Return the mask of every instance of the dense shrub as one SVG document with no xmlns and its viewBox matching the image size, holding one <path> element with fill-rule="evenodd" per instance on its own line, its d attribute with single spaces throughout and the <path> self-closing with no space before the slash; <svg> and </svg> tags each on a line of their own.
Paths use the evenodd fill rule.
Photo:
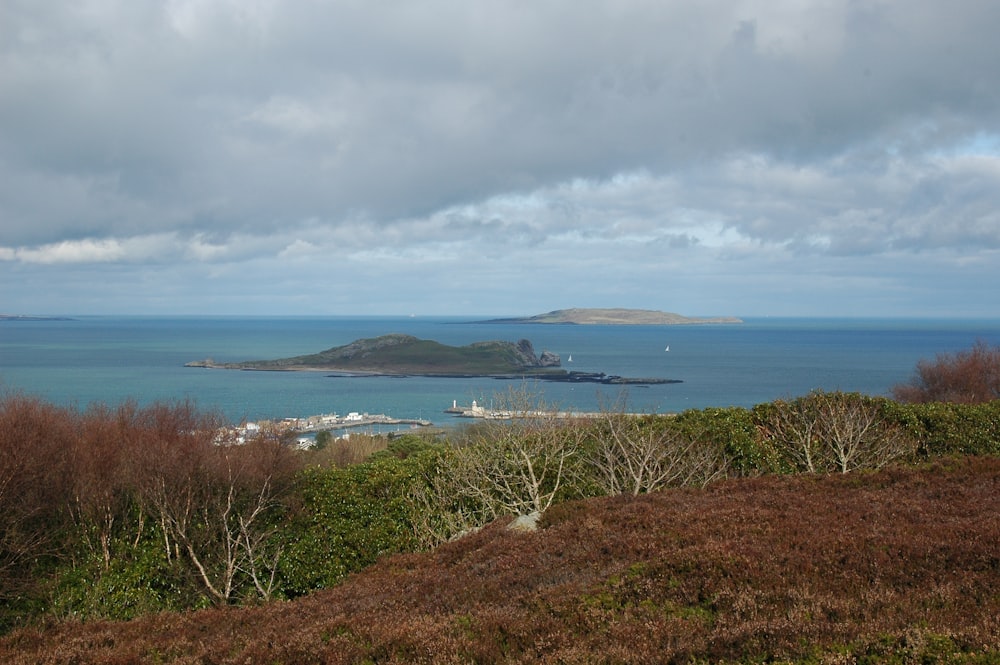
<svg viewBox="0 0 1000 665">
<path fill-rule="evenodd" d="M 305 464 L 309 466 L 317 465 L 321 466 L 332 465 L 343 467 L 362 463 L 369 459 L 372 455 L 385 450 L 388 441 L 387 437 L 356 432 L 335 439 L 330 432 L 321 432 L 317 434 L 315 447 L 302 453 Z"/>
<path fill-rule="evenodd" d="M 408 457 L 422 454 L 427 451 L 439 450 L 442 445 L 438 438 L 438 432 L 426 436 L 421 433 L 407 433 L 387 437 L 385 448 L 373 454 L 370 459 L 388 456 L 404 459 Z"/>
<path fill-rule="evenodd" d="M 724 453 L 731 476 L 750 476 L 781 471 L 780 458 L 771 441 L 760 436 L 757 414 L 747 409 L 736 407 L 685 410 L 675 417 L 662 417 L 664 426 L 675 429 L 689 437 L 699 440 L 718 443 L 724 447 Z"/>
<path fill-rule="evenodd" d="M 988 403 L 974 404 L 961 404 L 936 402 L 901 405 L 898 411 L 921 440 L 923 455 L 931 458 L 947 455 L 1000 455 L 1000 399 Z"/>
<path fill-rule="evenodd" d="M 273 589 L 272 572 L 277 555 L 268 542 L 283 510 L 281 502 L 289 490 L 298 464 L 294 453 L 276 433 L 266 432 L 242 445 L 235 445 L 218 415 L 200 412 L 189 402 L 140 407 L 130 401 L 113 408 L 95 404 L 83 413 L 70 409 L 57 409 L 35 398 L 13 395 L 0 400 L 0 565 L 0 593 L 4 614 L 24 620 L 43 611 L 60 616 L 133 616 L 142 612 L 201 605 L 208 599 L 221 603 L 251 597 L 268 597 Z"/>
<path fill-rule="evenodd" d="M 298 504 L 279 535 L 283 554 L 280 563 L 279 585 L 285 595 L 292 597 L 334 585 L 348 575 L 374 563 L 380 556 L 415 549 L 416 542 L 410 517 L 408 498 L 430 456 L 415 455 L 402 459 L 385 454 L 366 463 L 345 467 L 310 467 L 303 472 L 298 483 Z"/>
<path fill-rule="evenodd" d="M 112 541 L 115 554 L 107 565 L 100 556 L 91 553 L 59 567 L 47 599 L 47 614 L 62 619 L 132 619 L 143 615 L 167 610 L 174 611 L 207 606 L 209 602 L 194 582 L 182 561 L 166 559 L 162 545 L 163 539 L 157 525 L 150 524 L 137 538 L 121 542 Z"/>
</svg>

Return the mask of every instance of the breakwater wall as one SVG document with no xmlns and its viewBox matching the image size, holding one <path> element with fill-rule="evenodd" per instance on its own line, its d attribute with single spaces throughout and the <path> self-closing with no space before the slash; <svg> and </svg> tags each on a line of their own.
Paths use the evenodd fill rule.
<svg viewBox="0 0 1000 665">
<path fill-rule="evenodd" d="M 386 425 L 408 425 L 412 427 L 427 427 L 432 425 L 432 421 L 420 419 L 396 418 L 383 414 L 353 413 L 343 416 L 332 414 L 319 415 L 299 418 L 287 418 L 275 422 L 282 427 L 300 433 L 310 433 L 328 430 L 337 430 Z"/>
</svg>

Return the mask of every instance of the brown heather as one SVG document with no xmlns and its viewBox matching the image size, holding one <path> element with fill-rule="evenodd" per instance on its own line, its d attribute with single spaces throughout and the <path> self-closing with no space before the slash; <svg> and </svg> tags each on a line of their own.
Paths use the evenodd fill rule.
<svg viewBox="0 0 1000 665">
<path fill-rule="evenodd" d="M 467 663 L 617 663 L 798 661 L 803 662 L 1000 662 L 1000 460 L 992 457 L 940 461 L 920 469 L 892 467 L 868 474 L 774 476 L 722 481 L 703 489 L 683 489 L 558 504 L 547 511 L 542 530 L 532 533 L 511 532 L 500 522 L 428 553 L 391 556 L 336 587 L 291 602 L 148 616 L 128 622 L 56 623 L 40 629 L 21 629 L 0 639 L 0 661 L 7 663 Z"/>
</svg>

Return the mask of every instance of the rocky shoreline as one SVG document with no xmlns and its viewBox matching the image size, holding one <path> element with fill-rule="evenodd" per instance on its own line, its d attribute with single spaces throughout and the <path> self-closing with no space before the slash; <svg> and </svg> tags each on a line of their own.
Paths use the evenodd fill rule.
<svg viewBox="0 0 1000 665">
<path fill-rule="evenodd" d="M 616 375 L 608 375 L 602 372 L 582 372 L 572 371 L 568 372 L 539 374 L 528 376 L 495 377 L 499 378 L 535 378 L 553 382 L 576 383 L 594 383 L 608 385 L 652 385 L 682 383 L 680 379 L 646 378 L 624 377 Z"/>
<path fill-rule="evenodd" d="M 363 371 L 325 367 L 295 367 L 289 366 L 278 368 L 256 367 L 234 367 L 229 364 L 218 364 L 209 359 L 185 363 L 185 367 L 212 369 L 237 369 L 241 371 L 279 372 L 300 371 L 325 371 L 328 378 L 351 378 L 374 377 L 401 378 L 411 377 L 460 379 L 465 378 L 488 378 L 500 380 L 520 380 L 531 379 L 552 382 L 575 383 L 592 383 L 608 385 L 653 385 L 683 383 L 681 379 L 673 379 L 638 377 L 626 377 L 598 372 L 588 372 L 553 370 L 531 372 L 486 374 L 451 372 L 407 372 Z"/>
</svg>

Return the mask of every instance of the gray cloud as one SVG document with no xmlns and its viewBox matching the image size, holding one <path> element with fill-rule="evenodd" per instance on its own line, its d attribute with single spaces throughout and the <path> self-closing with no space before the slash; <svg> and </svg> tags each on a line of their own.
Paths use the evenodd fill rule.
<svg viewBox="0 0 1000 665">
<path fill-rule="evenodd" d="M 79 3 L 9 0 L 0 10 L 0 277 L 38 285 L 35 295 L 22 288 L 0 290 L 0 308 L 123 308 L 204 309 L 322 311 L 324 306 L 391 311 L 421 296 L 400 289 L 400 281 L 447 289 L 454 297 L 426 303 L 437 311 L 464 311 L 485 288 L 500 308 L 523 302 L 523 290 L 543 283 L 566 296 L 538 296 L 538 305 L 620 304 L 680 309 L 660 297 L 663 281 L 687 285 L 691 306 L 712 302 L 727 313 L 755 301 L 739 292 L 795 278 L 779 305 L 762 298 L 754 307 L 805 311 L 814 291 L 837 288 L 880 290 L 900 314 L 917 312 L 926 283 L 909 264 L 933 265 L 962 297 L 940 296 L 963 312 L 990 311 L 968 280 L 994 279 L 1000 242 L 1000 89 L 994 84 L 1000 53 L 992 32 L 1000 22 L 1000 6 L 991 1 L 885 3 L 711 0 L 655 3 L 609 0 L 487 4 L 434 0 L 418 3 L 100 0 Z M 68 281 L 100 290 L 107 274 L 123 279 L 121 288 L 84 300 L 38 300 Z M 310 281 L 329 277 L 354 285 L 338 306 Z M 128 284 L 161 285 L 162 297 L 139 296 Z M 886 312 L 885 301 L 872 299 L 873 311 Z M 246 295 L 248 274 L 258 296 Z"/>
</svg>

